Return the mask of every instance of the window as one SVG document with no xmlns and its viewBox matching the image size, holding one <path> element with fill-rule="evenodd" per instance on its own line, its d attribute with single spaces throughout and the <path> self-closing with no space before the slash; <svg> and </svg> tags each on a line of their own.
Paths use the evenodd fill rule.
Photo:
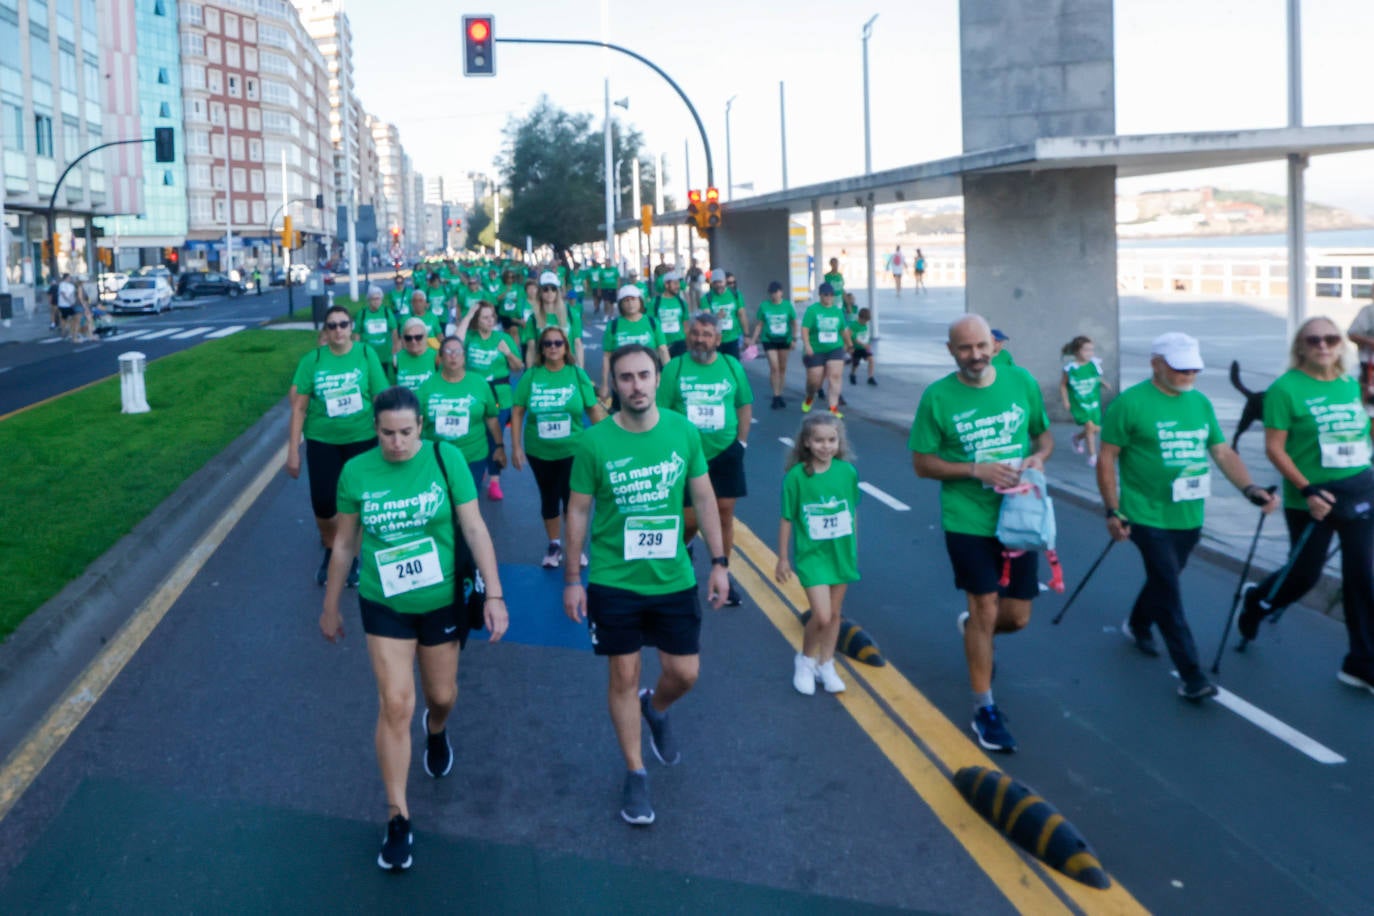
<svg viewBox="0 0 1374 916">
<path fill-rule="evenodd" d="M 24 151 L 23 137 L 28 133 L 24 130 L 24 114 L 21 100 L 8 98 L 0 103 L 0 138 L 3 138 L 3 148 L 9 150 Z"/>
<path fill-rule="evenodd" d="M 248 157 L 251 161 L 262 162 L 262 144 L 260 139 L 253 138 L 248 141 Z"/>
<path fill-rule="evenodd" d="M 230 139 L 230 151 L 231 159 L 236 160 L 242 160 L 245 158 L 244 153 L 244 139 L 239 136 L 232 136 Z"/>
<path fill-rule="evenodd" d="M 225 145 L 222 133 L 217 132 L 210 135 L 210 145 L 211 155 L 217 159 L 223 159 L 225 154 Z"/>
<path fill-rule="evenodd" d="M 255 21 L 250 19 L 245 19 L 242 23 L 242 34 L 243 40 L 247 43 L 253 43 L 257 41 L 257 30 Z"/>
<path fill-rule="evenodd" d="M 253 78 L 245 78 L 245 84 L 246 98 L 255 101 L 259 99 L 259 90 L 258 81 Z"/>
<path fill-rule="evenodd" d="M 261 24 L 258 30 L 258 38 L 259 44 L 290 50 L 293 44 L 291 37 L 287 31 L 278 27 L 266 24 Z"/>
<path fill-rule="evenodd" d="M 229 106 L 229 126 L 233 129 L 243 129 L 243 110 L 241 106 L 235 105 Z"/>
<path fill-rule="evenodd" d="M 222 84 L 222 71 L 215 69 L 209 69 L 207 72 L 207 82 L 210 93 L 218 95 L 222 93 L 223 89 Z"/>
<path fill-rule="evenodd" d="M 191 184 L 198 187 L 206 187 L 211 185 L 211 166 L 205 163 L 197 163 L 188 166 L 188 179 Z"/>
<path fill-rule="evenodd" d="M 157 73 L 157 83 L 166 85 L 170 83 L 168 68 L 164 67 L 159 67 Z"/>
<path fill-rule="evenodd" d="M 243 66 L 246 71 L 258 71 L 258 52 L 253 47 L 245 47 L 243 50 Z"/>
<path fill-rule="evenodd" d="M 174 186 L 175 182 L 174 183 L 173 172 L 170 170 L 163 170 L 162 184 L 165 186 Z"/>
<path fill-rule="evenodd" d="M 242 95 L 240 82 L 238 77 L 234 75 L 227 76 L 228 90 L 228 96 L 235 98 L 241 98 Z"/>
<path fill-rule="evenodd" d="M 236 192 L 245 192 L 247 188 L 246 173 L 245 169 L 241 168 L 235 168 L 231 170 L 233 189 Z"/>
<path fill-rule="evenodd" d="M 216 125 L 223 125 L 225 116 L 225 111 L 223 103 L 217 102 L 211 102 L 209 107 L 211 124 Z"/>
<path fill-rule="evenodd" d="M 159 104 L 159 109 L 158 118 L 170 118 L 171 114 L 170 103 L 165 101 Z"/>
<path fill-rule="evenodd" d="M 239 44 L 232 42 L 226 42 L 224 47 L 225 55 L 225 62 L 228 67 L 238 68 L 241 66 L 240 50 Z"/>
<path fill-rule="evenodd" d="M 205 223 L 210 221 L 212 217 L 213 211 L 212 200 L 206 197 L 195 197 L 190 202 L 190 214 L 191 218 L 194 222 Z"/>
<path fill-rule="evenodd" d="M 204 22 L 204 13 L 203 6 L 198 3 L 192 3 L 182 2 L 181 9 L 182 16 L 189 24 L 197 26 L 203 26 Z"/>
<path fill-rule="evenodd" d="M 223 223 L 226 219 L 225 215 L 227 211 L 226 202 L 223 198 L 218 198 L 213 201 L 214 207 L 214 218 L 216 222 Z"/>
<path fill-rule="evenodd" d="M 262 128 L 262 113 L 260 109 L 254 108 L 250 108 L 247 112 L 247 125 L 249 130 L 255 132 L 260 132 Z"/>
<path fill-rule="evenodd" d="M 166 5 L 165 0 L 155 0 L 154 5 L 154 15 L 157 16 L 164 17 L 167 15 L 166 10 Z M 166 181 L 165 184 L 171 184 L 171 181 Z"/>
<path fill-rule="evenodd" d="M 207 38 L 205 41 L 206 55 L 213 63 L 220 63 L 222 60 L 221 47 L 222 49 L 221 40 L 213 38 Z"/>
<path fill-rule="evenodd" d="M 265 223 L 265 202 L 261 201 L 254 201 L 252 204 L 252 223 L 260 225 Z"/>
<path fill-rule="evenodd" d="M 54 154 L 52 117 L 38 113 L 34 118 L 35 148 L 37 156 L 51 158 Z"/>
<path fill-rule="evenodd" d="M 264 101 L 274 104 L 293 109 L 298 106 L 298 97 L 294 88 L 287 84 L 272 80 L 262 80 L 262 97 Z"/>
<path fill-rule="evenodd" d="M 187 135 L 188 150 L 192 153 L 201 154 L 208 154 L 210 149 L 210 134 L 206 131 L 190 131 Z"/>
<path fill-rule="evenodd" d="M 264 175 L 262 170 L 256 169 L 250 173 L 250 187 L 252 192 L 260 194 L 264 191 Z"/>
<path fill-rule="evenodd" d="M 182 69 L 183 88 L 203 90 L 206 88 L 206 69 L 204 65 L 196 64 L 185 64 Z"/>
<path fill-rule="evenodd" d="M 247 202 L 243 200 L 234 200 L 234 220 L 236 224 L 242 225 L 247 222 Z"/>
<path fill-rule="evenodd" d="M 204 10 L 204 24 L 207 30 L 214 32 L 220 32 L 220 12 L 216 9 L 212 7 Z"/>
<path fill-rule="evenodd" d="M 184 55 L 193 56 L 205 56 L 205 37 L 199 33 L 183 32 L 181 36 L 182 51 Z"/>
<path fill-rule="evenodd" d="M 198 123 L 203 123 L 207 120 L 206 107 L 205 102 L 200 99 L 192 99 L 190 105 L 188 121 Z"/>
</svg>

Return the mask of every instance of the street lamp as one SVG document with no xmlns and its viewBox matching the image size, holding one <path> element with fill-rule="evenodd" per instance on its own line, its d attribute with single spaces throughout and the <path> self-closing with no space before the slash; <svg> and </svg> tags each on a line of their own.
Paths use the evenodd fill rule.
<svg viewBox="0 0 1374 916">
<path fill-rule="evenodd" d="M 734 101 L 738 98 L 738 95 L 733 95 L 727 101 L 725 107 L 725 121 L 727 172 L 727 186 L 729 197 L 733 200 L 732 162 L 731 155 L 731 141 L 730 118 L 731 109 Z"/>
<path fill-rule="evenodd" d="M 863 89 L 864 133 L 865 139 L 865 174 L 871 174 L 872 169 L 871 160 L 871 124 L 870 111 L 868 42 L 872 34 L 873 23 L 878 19 L 878 14 L 874 14 L 862 27 Z"/>
<path fill-rule="evenodd" d="M 874 236 L 874 206 L 871 193 L 865 205 L 865 221 L 867 268 L 867 300 L 871 313 L 872 335 L 875 339 L 879 336 L 878 312 L 876 300 L 876 242 Z M 872 173 L 871 150 L 871 124 L 869 94 L 869 67 L 868 44 L 878 14 L 874 14 L 864 23 L 862 31 L 863 89 L 865 175 Z"/>
</svg>

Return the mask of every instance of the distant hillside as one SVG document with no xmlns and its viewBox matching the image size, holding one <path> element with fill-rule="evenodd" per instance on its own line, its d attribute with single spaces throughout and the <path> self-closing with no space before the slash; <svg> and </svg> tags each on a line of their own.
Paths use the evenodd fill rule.
<svg viewBox="0 0 1374 916">
<path fill-rule="evenodd" d="M 1217 202 L 1254 204 L 1263 207 L 1266 216 L 1283 216 L 1287 209 L 1287 200 L 1285 196 L 1263 192 L 1246 190 L 1229 190 L 1217 189 L 1212 193 Z M 1344 212 L 1339 208 L 1308 200 L 1306 204 L 1306 212 L 1310 213 L 1317 212 L 1334 214 Z M 1352 219 L 1361 220 L 1354 214 L 1350 214 Z"/>
</svg>

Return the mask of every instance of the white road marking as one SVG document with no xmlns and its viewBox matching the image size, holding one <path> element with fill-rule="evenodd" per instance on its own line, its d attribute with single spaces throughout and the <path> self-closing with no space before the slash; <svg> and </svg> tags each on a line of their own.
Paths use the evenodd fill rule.
<svg viewBox="0 0 1374 916">
<path fill-rule="evenodd" d="M 183 331 L 183 328 L 176 327 L 163 329 L 146 334 L 141 337 L 141 340 L 145 341 L 168 336 Z"/>
<path fill-rule="evenodd" d="M 176 340 L 188 339 L 203 334 L 212 329 L 208 327 L 203 326 L 190 329 L 177 334 L 172 335 L 169 339 Z"/>
<path fill-rule="evenodd" d="M 882 502 L 894 510 L 901 512 L 910 511 L 910 506 L 865 481 L 861 481 L 859 484 L 860 489 Z"/>
<path fill-rule="evenodd" d="M 791 449 L 794 445 L 794 440 L 788 437 L 779 437 L 779 441 L 787 447 Z"/>
<path fill-rule="evenodd" d="M 213 332 L 206 335 L 206 339 L 212 339 L 225 337 L 246 329 L 247 325 L 232 325 Z"/>
<path fill-rule="evenodd" d="M 1346 758 L 1288 725 L 1265 711 L 1223 688 L 1218 687 L 1218 693 L 1213 699 L 1221 705 L 1319 763 L 1330 765 L 1347 763 Z M 1173 674 L 1177 679 L 1178 673 L 1174 670 Z"/>
<path fill-rule="evenodd" d="M 66 338 L 60 337 L 53 337 L 44 339 L 37 341 L 41 344 L 51 344 L 63 341 Z"/>
</svg>

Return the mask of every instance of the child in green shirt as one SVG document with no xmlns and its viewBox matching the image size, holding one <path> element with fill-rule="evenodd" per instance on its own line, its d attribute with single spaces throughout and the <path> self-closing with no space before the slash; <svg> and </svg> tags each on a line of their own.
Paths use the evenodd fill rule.
<svg viewBox="0 0 1374 916">
<path fill-rule="evenodd" d="M 858 311 L 857 319 L 851 322 L 849 326 L 853 347 L 850 357 L 850 370 L 849 377 L 851 384 L 857 384 L 857 371 L 861 361 L 867 361 L 867 385 L 876 386 L 875 369 L 876 359 L 871 334 L 871 309 L 863 308 Z"/>
</svg>

